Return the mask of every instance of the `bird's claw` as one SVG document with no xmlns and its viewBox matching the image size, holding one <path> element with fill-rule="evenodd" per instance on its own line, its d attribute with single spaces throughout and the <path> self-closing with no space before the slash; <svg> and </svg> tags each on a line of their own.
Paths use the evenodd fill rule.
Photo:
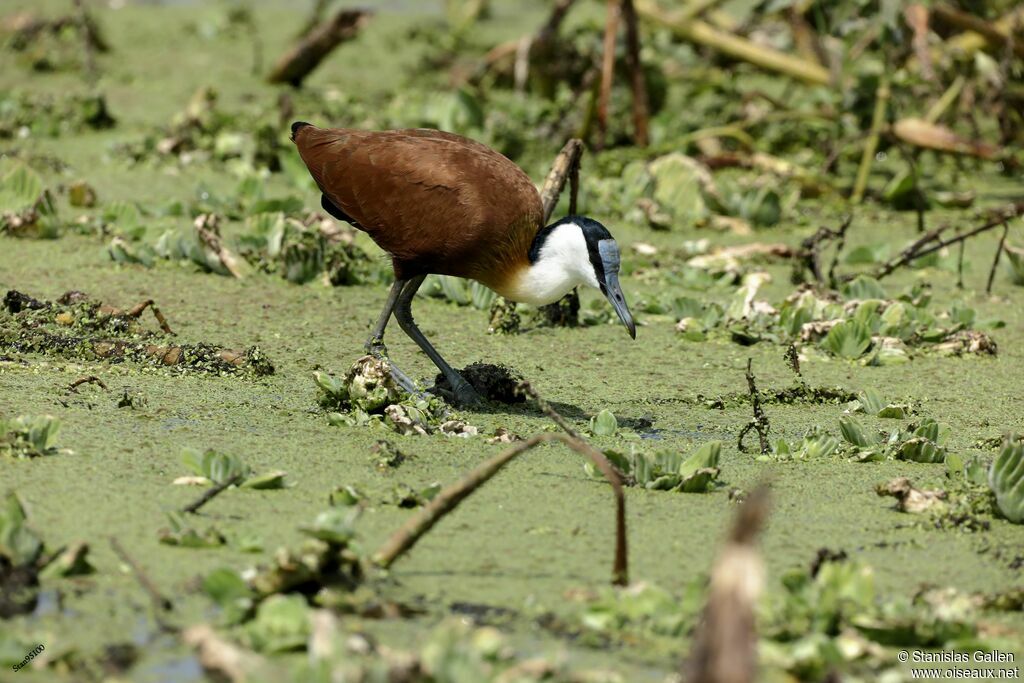
<svg viewBox="0 0 1024 683">
<path fill-rule="evenodd" d="M 485 400 L 474 387 L 465 380 L 461 380 L 453 385 L 453 393 L 456 404 L 460 407 L 482 407 L 486 402 Z"/>
</svg>

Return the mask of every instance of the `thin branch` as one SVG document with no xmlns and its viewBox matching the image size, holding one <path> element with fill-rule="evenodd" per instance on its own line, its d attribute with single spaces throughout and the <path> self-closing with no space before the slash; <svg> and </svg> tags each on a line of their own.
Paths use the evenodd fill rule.
<svg viewBox="0 0 1024 683">
<path fill-rule="evenodd" d="M 565 185 L 566 180 L 574 175 L 578 176 L 578 170 L 583 151 L 583 142 L 577 138 L 572 138 L 564 146 L 557 156 L 540 192 L 544 211 L 544 222 L 546 223 L 550 220 Z M 571 196 L 571 210 L 575 210 L 575 190 Z M 575 184 L 578 188 L 578 178 Z"/>
<path fill-rule="evenodd" d="M 435 525 L 477 489 L 488 481 L 514 458 L 542 443 L 559 441 L 588 458 L 601 470 L 612 486 L 616 501 L 616 542 L 612 581 L 616 585 L 626 585 L 628 581 L 628 563 L 626 547 L 625 504 L 621 483 L 604 456 L 580 439 L 562 433 L 542 433 L 516 444 L 505 451 L 483 462 L 458 481 L 438 493 L 432 500 L 390 537 L 372 556 L 375 564 L 386 569 L 408 551 Z"/>
<path fill-rule="evenodd" d="M 1005 242 L 1008 235 L 1009 226 L 1008 222 L 1003 222 L 1004 230 L 998 244 L 997 248 L 989 274 L 986 287 L 986 294 L 991 294 L 997 267 L 1004 248 Z"/>
<path fill-rule="evenodd" d="M 113 550 L 120 560 L 131 568 L 137 581 L 149 596 L 158 612 L 163 611 L 171 611 L 174 607 L 172 602 L 162 594 L 140 565 L 131 557 L 115 537 L 110 537 L 109 541 Z"/>
<path fill-rule="evenodd" d="M 207 503 L 228 488 L 240 482 L 243 476 L 240 472 L 230 479 L 222 482 L 211 488 L 206 490 L 201 496 L 191 503 L 182 508 L 182 513 L 195 513 Z"/>
<path fill-rule="evenodd" d="M 943 226 L 928 233 L 920 238 L 894 258 L 883 264 L 871 274 L 874 278 L 880 279 L 888 275 L 898 268 L 953 244 L 958 243 L 999 226 L 1003 225 L 1011 219 L 1024 215 L 1024 202 L 1019 202 L 996 212 L 996 216 L 984 224 L 946 240 L 938 240 L 939 235 L 949 226 Z"/>
<path fill-rule="evenodd" d="M 68 391 L 76 393 L 79 386 L 86 383 L 93 383 L 98 385 L 104 390 L 108 389 L 107 385 L 99 378 L 95 376 L 88 376 L 77 379 L 68 386 Z"/>
</svg>

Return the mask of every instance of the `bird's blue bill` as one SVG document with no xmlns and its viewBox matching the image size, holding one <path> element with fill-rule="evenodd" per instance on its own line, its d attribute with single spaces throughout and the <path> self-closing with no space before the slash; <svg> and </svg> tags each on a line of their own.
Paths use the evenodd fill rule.
<svg viewBox="0 0 1024 683">
<path fill-rule="evenodd" d="M 636 339 L 636 326 L 622 291 L 618 276 L 620 264 L 619 250 L 614 240 L 602 240 L 598 245 L 598 250 L 601 257 L 604 273 L 604 281 L 602 285 L 602 290 L 632 338 Z"/>
</svg>

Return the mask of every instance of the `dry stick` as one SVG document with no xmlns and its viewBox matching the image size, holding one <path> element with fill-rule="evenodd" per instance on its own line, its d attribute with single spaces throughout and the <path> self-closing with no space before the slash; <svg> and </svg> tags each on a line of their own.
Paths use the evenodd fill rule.
<svg viewBox="0 0 1024 683">
<path fill-rule="evenodd" d="M 281 57 L 266 79 L 271 83 L 287 83 L 298 87 L 309 73 L 313 71 L 331 51 L 340 44 L 357 36 L 360 30 L 370 18 L 370 12 L 362 10 L 341 10 L 330 20 L 321 24 L 300 39 L 297 44 Z"/>
<path fill-rule="evenodd" d="M 607 14 L 603 44 L 600 92 L 598 100 L 596 121 L 597 127 L 597 135 L 594 143 L 595 149 L 603 149 L 606 140 L 608 121 L 608 109 L 614 76 L 615 48 L 620 15 L 619 0 L 607 0 Z"/>
<path fill-rule="evenodd" d="M 821 65 L 769 48 L 764 47 L 728 32 L 717 29 L 705 22 L 692 18 L 681 18 L 666 11 L 653 0 L 635 0 L 639 14 L 646 19 L 667 27 L 682 39 L 708 47 L 740 60 L 748 62 L 763 69 L 784 74 L 799 80 L 818 85 L 829 85 L 831 80 L 830 72 Z"/>
<path fill-rule="evenodd" d="M 1008 222 L 1004 222 L 1004 231 L 999 241 L 993 262 L 989 274 L 986 287 L 986 294 L 991 294 L 992 289 L 997 267 L 1005 245 L 1005 241 L 1008 235 L 1009 226 Z M 962 241 L 960 245 L 964 245 Z"/>
<path fill-rule="evenodd" d="M 542 200 L 545 224 L 550 220 L 567 179 L 578 173 L 579 164 L 583 151 L 583 142 L 577 138 L 571 138 L 563 147 L 557 156 L 548 175 L 545 180 L 540 193 Z M 570 199 L 574 198 L 573 194 Z"/>
<path fill-rule="evenodd" d="M 210 220 L 203 220 L 210 214 L 205 214 L 198 217 L 194 224 L 198 237 L 203 244 L 215 253 L 221 263 L 234 278 L 241 279 L 245 276 L 240 261 L 231 251 L 224 246 L 219 235 L 209 226 Z"/>
<path fill-rule="evenodd" d="M 205 491 L 198 499 L 182 508 L 182 513 L 195 513 L 207 503 L 229 487 L 240 482 L 242 478 L 242 474 L 236 474 L 235 476 Z"/>
<path fill-rule="evenodd" d="M 837 239 L 835 251 L 828 272 L 828 278 L 829 286 L 834 288 L 837 286 L 836 271 L 841 253 L 845 245 L 846 232 L 852 223 L 853 215 L 849 214 L 836 233 Z"/>
<path fill-rule="evenodd" d="M 1012 40 L 1012 33 L 1003 29 L 1000 22 L 992 23 L 973 15 L 943 4 L 937 4 L 931 8 L 932 15 L 938 22 L 963 31 L 972 31 L 982 36 L 993 47 L 1002 47 Z M 1011 46 L 1018 57 L 1024 57 L 1024 42 Z"/>
<path fill-rule="evenodd" d="M 95 376 L 87 376 L 76 380 L 69 385 L 68 391 L 71 392 L 77 393 L 77 389 L 81 384 L 90 383 L 96 384 L 104 390 L 108 389 L 107 385 L 99 378 Z"/>
<path fill-rule="evenodd" d="M 757 432 L 761 454 L 767 454 L 770 450 L 766 433 L 770 430 L 768 419 L 761 406 L 759 393 L 757 389 L 754 376 L 752 372 L 752 358 L 748 358 L 746 377 L 751 400 L 754 419 L 747 423 L 740 432 L 738 436 L 738 449 L 742 452 L 746 452 L 742 441 L 751 428 Z"/>
<path fill-rule="evenodd" d="M 622 13 L 626 28 L 627 54 L 627 63 L 631 76 L 633 107 L 634 140 L 635 146 L 646 147 L 649 142 L 649 123 L 648 100 L 645 76 L 640 58 L 640 43 L 637 14 L 632 0 L 622 0 Z"/>
<path fill-rule="evenodd" d="M 166 597 L 162 594 L 140 565 L 131 557 L 116 538 L 112 536 L 109 539 L 112 548 L 121 561 L 128 565 L 132 570 L 137 581 L 150 597 L 158 612 L 163 611 L 169 611 L 173 610 L 173 603 Z"/>
<path fill-rule="evenodd" d="M 576 0 L 558 0 L 554 5 L 550 14 L 544 25 L 532 36 L 528 34 L 517 39 L 508 41 L 500 44 L 488 51 L 469 79 L 471 83 L 476 83 L 491 69 L 499 62 L 509 57 L 516 55 L 525 40 L 529 45 L 529 53 L 540 52 L 546 49 L 554 39 L 565 17 Z"/>
<path fill-rule="evenodd" d="M 133 318 L 139 318 L 146 308 L 149 308 L 153 313 L 162 331 L 171 335 L 175 335 L 163 314 L 152 299 L 148 299 L 138 304 L 128 311 L 126 315 Z"/>
<path fill-rule="evenodd" d="M 982 225 L 947 240 L 941 240 L 926 249 L 921 247 L 937 239 L 939 233 L 946 229 L 946 225 L 936 229 L 927 234 L 905 250 L 897 257 L 885 263 L 871 275 L 876 279 L 880 279 L 888 275 L 898 268 L 941 249 L 960 242 L 1004 224 L 1011 219 L 1024 215 L 1024 201 L 1010 206 L 999 212 L 997 217 Z"/>
<path fill-rule="evenodd" d="M 885 121 L 885 115 L 890 93 L 887 73 L 883 73 L 876 91 L 876 96 L 870 131 L 862 156 L 851 198 L 851 202 L 858 203 L 862 200 L 866 187 L 868 178 L 878 145 L 880 137 Z"/>
<path fill-rule="evenodd" d="M 683 679 L 691 683 L 753 683 L 758 677 L 756 610 L 764 579 L 764 566 L 756 546 L 757 537 L 764 526 L 769 513 L 769 490 L 763 485 L 751 492 L 737 513 L 727 541 L 718 553 L 711 571 L 707 601 L 692 639 L 691 652 L 682 666 Z"/>
<path fill-rule="evenodd" d="M 445 488 L 389 538 L 373 555 L 373 563 L 386 569 L 410 549 L 438 522 L 478 488 L 489 480 L 514 458 L 542 443 L 553 441 L 560 441 L 579 453 L 589 458 L 601 470 L 612 485 L 617 507 L 616 524 L 616 545 L 612 580 L 615 585 L 626 585 L 628 581 L 628 562 L 626 553 L 625 504 L 621 484 L 605 457 L 583 441 L 561 433 L 546 433 L 536 435 L 483 462 L 467 474 L 459 481 Z"/>
</svg>

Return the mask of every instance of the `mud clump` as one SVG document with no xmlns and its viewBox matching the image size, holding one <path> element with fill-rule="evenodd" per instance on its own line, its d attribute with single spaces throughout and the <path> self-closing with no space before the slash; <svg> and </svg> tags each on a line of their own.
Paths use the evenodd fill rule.
<svg viewBox="0 0 1024 683">
<path fill-rule="evenodd" d="M 525 401 L 525 397 L 517 392 L 516 388 L 523 378 L 518 372 L 504 365 L 478 362 L 465 367 L 459 371 L 463 378 L 472 385 L 477 392 L 487 400 L 506 404 L 521 403 Z M 438 374 L 435 379 L 434 392 L 448 399 L 452 397 L 452 387 L 442 375 Z"/>
</svg>

